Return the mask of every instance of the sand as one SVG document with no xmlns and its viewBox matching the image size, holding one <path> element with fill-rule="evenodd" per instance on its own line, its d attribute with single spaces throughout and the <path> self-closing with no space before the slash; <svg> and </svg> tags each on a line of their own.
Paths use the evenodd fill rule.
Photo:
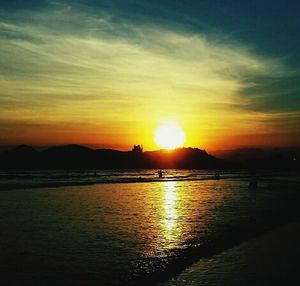
<svg viewBox="0 0 300 286">
<path fill-rule="evenodd" d="M 245 242 L 231 249 L 225 251 L 209 259 L 202 259 L 192 265 L 185 270 L 177 277 L 171 279 L 167 282 L 160 285 L 164 286 L 177 285 L 247 285 L 251 286 L 264 285 L 300 285 L 299 271 L 300 261 L 300 222 L 289 224 L 285 226 L 271 231 L 254 239 Z"/>
</svg>

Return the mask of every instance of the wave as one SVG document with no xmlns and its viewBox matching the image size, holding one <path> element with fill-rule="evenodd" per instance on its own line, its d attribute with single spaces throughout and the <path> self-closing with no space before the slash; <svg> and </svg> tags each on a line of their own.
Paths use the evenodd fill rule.
<svg viewBox="0 0 300 286">
<path fill-rule="evenodd" d="M 233 171 L 221 172 L 202 170 L 170 170 L 164 171 L 164 176 L 160 179 L 157 174 L 157 170 L 107 170 L 103 171 L 95 170 L 79 171 L 75 170 L 69 171 L 51 171 L 30 171 L 0 172 L 0 190 L 4 190 L 30 188 L 50 187 L 73 186 L 100 184 L 144 183 L 176 181 L 200 181 L 226 179 L 249 179 L 254 176 L 258 176 L 265 179 L 272 178 L 277 178 L 290 175 L 290 174 L 279 173 L 274 171 L 264 172 L 253 174 L 246 171 Z"/>
</svg>

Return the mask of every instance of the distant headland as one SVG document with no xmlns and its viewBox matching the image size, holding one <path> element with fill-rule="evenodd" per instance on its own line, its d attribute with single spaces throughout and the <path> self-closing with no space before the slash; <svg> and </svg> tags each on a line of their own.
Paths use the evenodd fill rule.
<svg viewBox="0 0 300 286">
<path fill-rule="evenodd" d="M 295 169 L 299 170 L 299 162 L 298 158 L 299 154 L 295 151 L 285 150 L 271 150 L 249 149 L 237 150 L 234 152 L 222 154 L 218 158 L 201 149 L 188 147 L 171 150 L 144 151 L 141 145 L 134 145 L 131 151 L 121 151 L 110 149 L 92 149 L 84 146 L 71 144 L 73 145 L 68 145 L 51 147 L 43 150 L 39 150 L 27 145 L 21 145 L 12 149 L 4 151 L 0 154 L 0 169 L 4 170 L 9 169 L 168 169 L 172 168 L 179 169 L 226 169 L 249 168 L 284 169 Z"/>
</svg>

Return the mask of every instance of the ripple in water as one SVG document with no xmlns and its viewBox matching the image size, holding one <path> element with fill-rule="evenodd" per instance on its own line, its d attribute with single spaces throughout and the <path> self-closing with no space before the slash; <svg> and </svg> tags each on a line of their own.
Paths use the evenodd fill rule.
<svg viewBox="0 0 300 286">
<path fill-rule="evenodd" d="M 248 189 L 248 180 L 237 179 L 231 180 L 181 181 L 168 181 L 130 184 L 126 183 L 104 184 L 50 188 L 20 189 L 0 192 L 0 233 L 2 281 L 13 284 L 19 284 L 24 282 L 49 284 L 60 283 L 76 285 L 88 284 L 115 285 L 155 283 L 166 279 L 179 272 L 195 260 L 213 255 L 265 230 L 282 223 L 298 218 L 299 214 L 296 207 L 299 203 L 298 184 L 274 182 L 272 190 L 267 187 L 268 181 L 261 181 L 258 190 L 252 191 Z"/>
</svg>

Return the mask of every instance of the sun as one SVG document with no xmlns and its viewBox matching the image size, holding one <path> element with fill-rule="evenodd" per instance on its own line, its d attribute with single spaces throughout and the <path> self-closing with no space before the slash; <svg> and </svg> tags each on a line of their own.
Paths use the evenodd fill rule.
<svg viewBox="0 0 300 286">
<path fill-rule="evenodd" d="M 160 148 L 164 149 L 168 149 L 168 150 L 180 147 L 185 143 L 186 136 L 184 132 L 181 128 L 177 123 L 176 121 L 165 121 L 155 131 L 155 142 Z"/>
</svg>

